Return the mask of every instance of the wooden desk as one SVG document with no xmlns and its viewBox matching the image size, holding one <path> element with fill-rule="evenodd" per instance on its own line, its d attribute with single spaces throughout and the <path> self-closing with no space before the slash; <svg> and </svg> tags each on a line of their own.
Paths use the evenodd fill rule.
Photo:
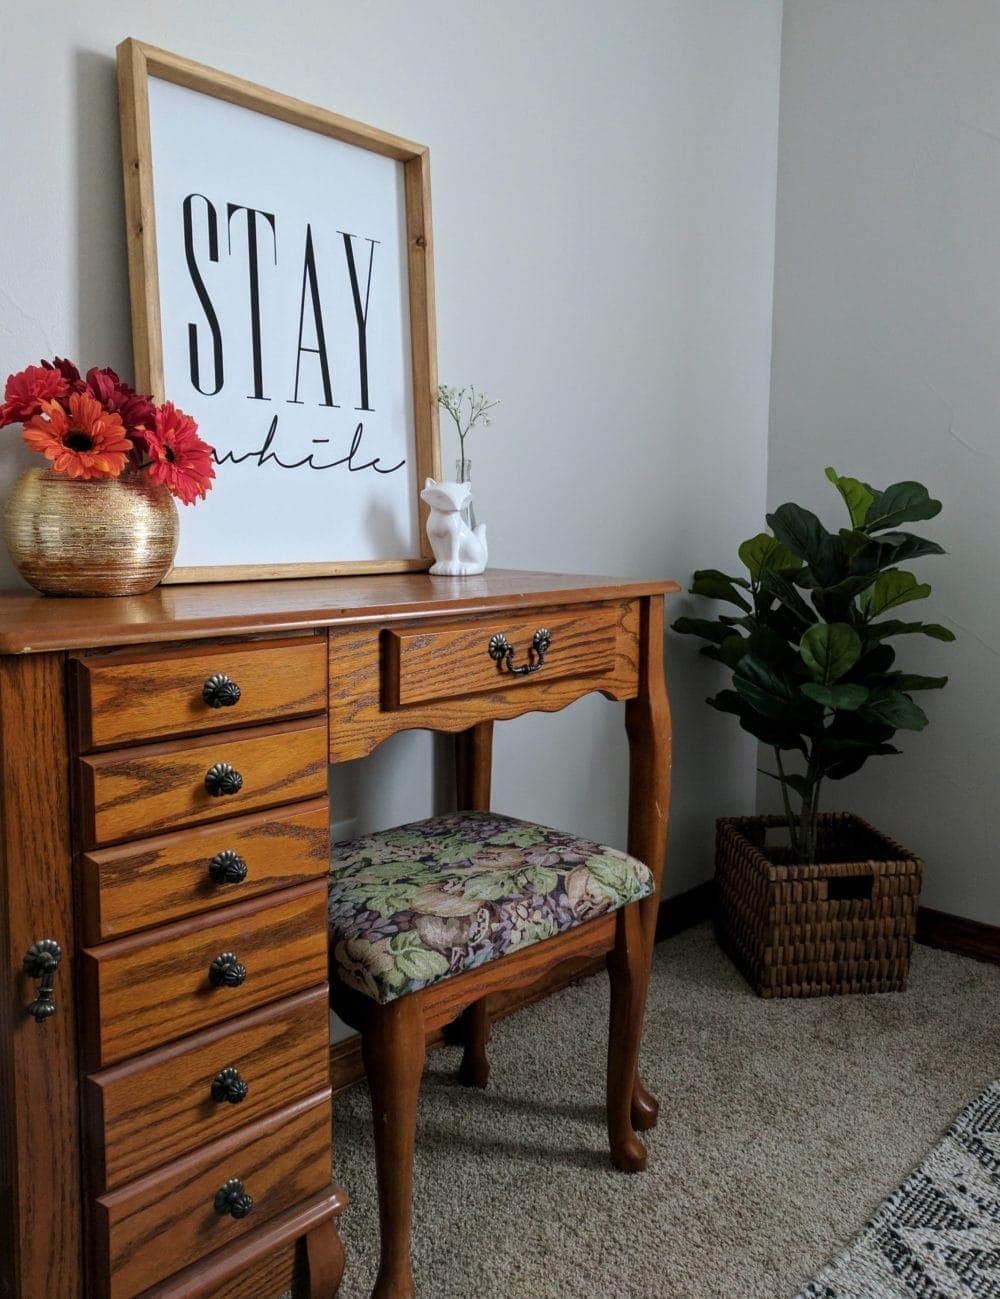
<svg viewBox="0 0 1000 1299">
<path fill-rule="evenodd" d="M 669 793 L 669 722 L 662 667 L 663 599 L 676 583 L 495 571 L 471 578 L 431 578 L 426 574 L 173 587 L 126 599 L 50 599 L 27 593 L 0 593 L 0 1014 L 0 1294 L 11 1299 L 158 1296 L 266 1299 L 292 1287 L 297 1295 L 332 1295 L 343 1263 L 335 1223 L 347 1197 L 330 1181 L 330 1099 L 326 985 L 327 763 L 363 756 L 396 731 L 422 726 L 456 735 L 460 796 L 468 806 L 488 806 L 492 723 L 533 710 L 553 711 L 592 691 L 625 702 L 631 762 L 628 849 L 661 874 Z M 42 977 L 25 974 L 24 958 L 39 940 L 55 940 L 63 954 L 51 980 L 55 1011 L 44 1018 Z M 541 667 L 530 644 L 540 627 L 552 636 Z M 488 653 L 494 634 L 506 635 L 515 657 Z M 645 907 L 644 929 L 651 946 L 658 896 Z"/>
</svg>

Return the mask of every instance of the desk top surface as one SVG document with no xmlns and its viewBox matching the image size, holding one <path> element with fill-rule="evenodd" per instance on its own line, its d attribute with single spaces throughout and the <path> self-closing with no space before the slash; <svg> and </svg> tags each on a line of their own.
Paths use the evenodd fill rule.
<svg viewBox="0 0 1000 1299">
<path fill-rule="evenodd" d="M 22 654 L 231 635 L 308 630 L 345 624 L 385 621 L 418 616 L 450 616 L 519 608 L 552 602 L 564 606 L 597 600 L 666 594 L 680 590 L 674 581 L 504 570 L 491 570 L 473 577 L 433 577 L 425 573 L 415 573 L 160 586 L 144 596 L 77 598 L 42 596 L 30 591 L 0 591 L 0 654 Z"/>
</svg>

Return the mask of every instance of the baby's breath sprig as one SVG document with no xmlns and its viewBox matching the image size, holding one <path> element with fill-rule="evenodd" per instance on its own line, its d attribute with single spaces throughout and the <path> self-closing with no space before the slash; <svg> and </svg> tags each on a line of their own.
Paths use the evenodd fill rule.
<svg viewBox="0 0 1000 1299">
<path fill-rule="evenodd" d="M 441 384 L 438 391 L 438 402 L 452 418 L 457 428 L 460 446 L 460 479 L 465 482 L 468 462 L 465 453 L 465 438 L 478 423 L 488 427 L 491 423 L 490 411 L 501 403 L 497 400 L 492 400 L 473 385 L 459 388 Z"/>
</svg>

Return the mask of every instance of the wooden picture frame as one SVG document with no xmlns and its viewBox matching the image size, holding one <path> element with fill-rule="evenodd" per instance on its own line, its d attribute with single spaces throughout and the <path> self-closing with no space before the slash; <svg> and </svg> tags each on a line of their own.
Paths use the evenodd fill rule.
<svg viewBox="0 0 1000 1299">
<path fill-rule="evenodd" d="M 419 492 L 426 476 L 440 477 L 428 148 L 128 38 L 117 49 L 135 385 L 158 401 L 169 399 L 197 420 L 201 436 L 215 448 L 216 482 L 205 500 L 181 509 L 181 542 L 167 582 L 218 581 L 426 569 L 432 561 Z"/>
</svg>

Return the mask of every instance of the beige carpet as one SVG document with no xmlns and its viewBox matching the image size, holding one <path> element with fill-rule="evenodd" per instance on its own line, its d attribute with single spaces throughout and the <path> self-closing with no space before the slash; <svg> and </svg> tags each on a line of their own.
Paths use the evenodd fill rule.
<svg viewBox="0 0 1000 1299">
<path fill-rule="evenodd" d="M 786 1299 L 849 1239 L 936 1142 L 959 1110 L 1000 1072 L 1000 969 L 918 946 L 907 993 L 766 1003 L 755 996 L 717 948 L 707 925 L 661 944 L 655 959 L 644 1039 L 644 1076 L 661 1101 L 661 1123 L 647 1136 L 651 1162 L 646 1174 L 629 1177 L 613 1171 L 606 1156 L 602 1102 L 607 991 L 604 978 L 592 979 L 495 1026 L 491 1052 L 493 1075 L 487 1092 L 466 1091 L 451 1081 L 457 1055 L 449 1049 L 431 1054 L 425 1075 L 417 1139 L 414 1252 L 418 1295 L 427 1299 Z M 368 1093 L 360 1086 L 336 1103 L 335 1172 L 354 1200 L 341 1222 L 349 1259 L 339 1299 L 365 1299 L 375 1274 L 377 1233 Z"/>
</svg>

